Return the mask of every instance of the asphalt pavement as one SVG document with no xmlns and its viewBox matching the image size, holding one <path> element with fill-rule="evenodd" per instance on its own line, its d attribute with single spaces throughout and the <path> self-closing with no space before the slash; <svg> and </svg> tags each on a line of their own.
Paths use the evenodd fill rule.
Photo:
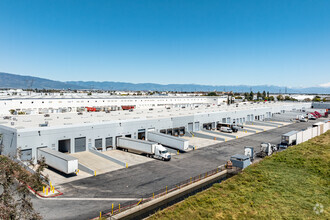
<svg viewBox="0 0 330 220">
<path fill-rule="evenodd" d="M 163 189 L 167 186 L 172 186 L 189 178 L 206 172 L 226 163 L 232 155 L 239 153 L 244 154 L 244 146 L 253 146 L 258 151 L 261 142 L 269 142 L 277 145 L 280 141 L 281 135 L 290 131 L 304 129 L 321 120 L 290 124 L 285 126 L 258 133 L 210 146 L 172 156 L 172 160 L 167 162 L 165 161 L 155 160 L 107 173 L 78 180 L 60 185 L 58 188 L 64 193 L 60 198 L 81 198 L 81 200 L 58 200 L 54 199 L 48 200 L 32 198 L 35 209 L 46 219 L 89 219 L 98 216 L 99 212 L 111 208 L 112 202 L 116 206 L 124 201 L 111 201 L 109 198 L 143 198 L 155 191 Z M 95 201 L 85 200 L 85 198 L 97 198 L 101 199 Z M 104 202 L 101 198 L 107 198 Z"/>
</svg>

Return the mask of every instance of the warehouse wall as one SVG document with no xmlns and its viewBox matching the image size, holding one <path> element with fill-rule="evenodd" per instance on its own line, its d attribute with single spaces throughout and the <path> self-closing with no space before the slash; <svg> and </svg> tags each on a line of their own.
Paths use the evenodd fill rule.
<svg viewBox="0 0 330 220">
<path fill-rule="evenodd" d="M 145 119 L 120 120 L 95 124 L 92 123 L 76 125 L 68 125 L 49 127 L 44 127 L 25 129 L 19 129 L 13 140 L 12 145 L 15 147 L 10 147 L 10 131 L 6 136 L 5 141 L 7 149 L 6 153 L 13 153 L 16 146 L 21 149 L 24 150 L 32 149 L 32 157 L 37 158 L 37 148 L 46 146 L 51 148 L 54 150 L 58 150 L 59 146 L 59 140 L 70 139 L 70 152 L 75 153 L 75 138 L 86 137 L 86 143 L 87 149 L 95 146 L 95 139 L 102 139 L 102 149 L 105 150 L 106 137 L 112 137 L 112 144 L 115 149 L 115 141 L 117 136 L 131 135 L 133 138 L 137 138 L 138 132 L 141 129 L 158 131 L 162 129 L 167 129 L 171 128 L 184 127 L 188 130 L 188 123 L 194 123 L 193 130 L 195 130 L 196 122 L 199 122 L 200 130 L 204 123 L 221 122 L 223 118 L 238 119 L 244 118 L 246 121 L 248 115 L 253 115 L 252 120 L 258 115 L 264 118 L 276 112 L 281 112 L 283 109 L 288 111 L 305 105 L 289 104 L 286 105 L 273 107 L 258 107 L 258 105 L 254 108 L 240 110 L 212 112 L 208 113 L 199 113 L 189 116 L 181 116 L 177 114 L 170 118 L 151 118 L 157 116 L 149 116 L 149 118 Z"/>
</svg>

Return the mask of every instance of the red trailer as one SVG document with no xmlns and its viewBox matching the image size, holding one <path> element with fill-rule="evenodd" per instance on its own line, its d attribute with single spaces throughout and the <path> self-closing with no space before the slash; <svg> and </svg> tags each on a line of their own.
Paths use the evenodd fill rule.
<svg viewBox="0 0 330 220">
<path fill-rule="evenodd" d="M 122 110 L 127 110 L 134 109 L 134 106 L 121 106 Z"/>
<path fill-rule="evenodd" d="M 96 108 L 92 107 L 85 107 L 88 113 L 89 112 L 96 112 Z"/>
</svg>

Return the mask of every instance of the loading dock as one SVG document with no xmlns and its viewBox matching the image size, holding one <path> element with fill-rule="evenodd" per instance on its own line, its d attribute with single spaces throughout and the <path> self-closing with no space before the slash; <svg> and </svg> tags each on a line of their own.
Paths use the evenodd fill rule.
<svg viewBox="0 0 330 220">
<path fill-rule="evenodd" d="M 59 140 L 58 143 L 58 151 L 62 152 L 63 153 L 71 153 L 70 147 L 71 145 L 71 141 L 70 139 L 66 139 L 64 140 Z"/>
<path fill-rule="evenodd" d="M 20 153 L 20 159 L 23 161 L 27 161 L 32 160 L 32 149 L 24 149 L 26 150 L 21 150 Z"/>
<path fill-rule="evenodd" d="M 111 137 L 107 137 L 106 140 L 106 150 L 110 150 L 113 149 L 113 138 Z"/>
<path fill-rule="evenodd" d="M 79 163 L 87 167 L 92 170 L 96 171 L 96 174 L 99 174 L 111 171 L 116 170 L 123 168 L 123 167 L 115 163 L 96 155 L 90 152 L 84 151 L 86 152 L 83 152 L 72 154 L 71 155 L 79 160 Z"/>
<path fill-rule="evenodd" d="M 179 137 L 179 128 L 174 128 L 173 131 L 173 135 L 177 137 L 178 135 Z"/>
<path fill-rule="evenodd" d="M 188 131 L 191 132 L 193 131 L 193 123 L 191 122 L 192 123 L 188 123 Z M 195 125 L 196 125 L 196 124 L 195 123 Z"/>
<path fill-rule="evenodd" d="M 200 124 L 199 126 L 200 123 L 199 122 L 195 122 L 195 131 L 199 131 L 200 129 Z"/>
<path fill-rule="evenodd" d="M 201 134 L 209 135 L 220 140 L 225 141 L 231 140 L 236 138 L 236 135 L 233 135 L 217 131 L 205 130 L 204 131 L 200 131 Z"/>
<path fill-rule="evenodd" d="M 138 132 L 138 139 L 143 140 L 145 140 L 145 133 L 146 135 L 145 129 L 139 129 Z"/>
<path fill-rule="evenodd" d="M 179 127 L 179 135 L 181 136 L 185 135 L 185 127 L 181 127 L 180 129 Z"/>
<path fill-rule="evenodd" d="M 100 139 L 95 139 L 95 148 L 98 150 L 102 150 L 102 138 L 98 138 Z"/>
<path fill-rule="evenodd" d="M 130 152 L 126 152 L 119 150 L 111 150 L 113 151 L 101 152 L 104 154 L 111 157 L 121 161 L 126 162 L 129 167 L 135 165 L 148 162 L 150 161 L 154 161 L 154 159 L 150 158 L 137 154 Z"/>
<path fill-rule="evenodd" d="M 115 143 L 116 148 L 118 145 L 118 138 L 123 136 L 121 134 L 120 136 L 116 136 Z"/>
<path fill-rule="evenodd" d="M 208 130 L 212 130 L 212 123 L 204 123 L 203 125 L 203 129 Z"/>
<path fill-rule="evenodd" d="M 83 137 L 79 138 L 75 138 L 75 153 L 80 152 L 86 151 L 86 137 Z"/>
<path fill-rule="evenodd" d="M 201 138 L 197 137 L 191 137 L 185 136 L 181 138 L 185 139 L 189 141 L 189 144 L 190 148 L 194 148 L 197 149 L 201 148 L 215 144 L 222 142 L 218 140 L 217 140 Z"/>
</svg>

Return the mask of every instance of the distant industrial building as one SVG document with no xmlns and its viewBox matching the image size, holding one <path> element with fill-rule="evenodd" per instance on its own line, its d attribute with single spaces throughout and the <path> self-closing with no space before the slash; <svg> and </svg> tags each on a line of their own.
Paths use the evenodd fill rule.
<svg viewBox="0 0 330 220">
<path fill-rule="evenodd" d="M 189 97 L 182 96 L 178 97 L 174 96 L 130 96 L 126 97 L 110 96 L 106 96 L 102 95 L 98 96 L 81 96 L 78 94 L 73 94 L 75 95 L 60 97 L 38 97 L 28 96 L 23 98 L 17 97 L 4 97 L 0 98 L 0 115 L 9 115 L 11 110 L 16 113 L 27 114 L 63 113 L 68 112 L 76 112 L 85 111 L 87 106 L 99 109 L 103 111 L 113 111 L 122 109 L 122 106 L 132 106 L 136 109 L 163 108 L 166 107 L 192 107 L 204 104 L 209 105 L 219 105 L 224 104 L 227 100 L 227 96 L 219 97 L 209 97 L 205 96 Z"/>
</svg>

